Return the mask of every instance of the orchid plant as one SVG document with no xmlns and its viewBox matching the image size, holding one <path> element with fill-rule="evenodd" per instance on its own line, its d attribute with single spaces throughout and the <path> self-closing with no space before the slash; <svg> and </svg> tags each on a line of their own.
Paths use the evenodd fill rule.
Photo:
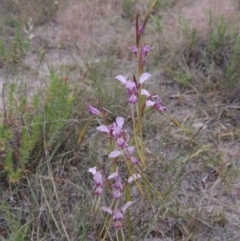
<svg viewBox="0 0 240 241">
<path fill-rule="evenodd" d="M 109 207 L 103 206 L 100 208 L 106 213 L 110 214 L 110 218 L 106 218 L 104 224 L 104 230 L 109 229 L 110 223 L 110 219 L 116 231 L 117 240 L 125 240 L 123 230 L 124 214 L 127 213 L 128 240 L 131 240 L 131 218 L 129 208 L 134 201 L 131 200 L 130 189 L 130 185 L 133 181 L 137 186 L 141 196 L 144 196 L 143 185 L 148 186 L 145 190 L 148 190 L 149 186 L 159 194 L 159 193 L 151 184 L 148 180 L 143 171 L 146 166 L 144 154 L 144 146 L 141 122 L 146 110 L 153 109 L 162 113 L 166 112 L 167 110 L 159 96 L 155 94 L 151 94 L 144 87 L 144 83 L 149 80 L 151 74 L 144 72 L 144 67 L 147 55 L 153 48 L 148 45 L 143 45 L 141 40 L 151 11 L 157 0 L 153 0 L 151 3 L 141 26 L 139 28 L 139 14 L 136 15 L 136 45 L 129 48 L 137 59 L 137 69 L 138 75 L 133 75 L 132 79 L 128 79 L 121 75 L 114 77 L 125 86 L 127 94 L 126 100 L 131 106 L 133 130 L 133 138 L 124 128 L 124 118 L 119 116 L 112 124 L 107 125 L 104 111 L 98 109 L 89 104 L 87 106 L 90 113 L 94 116 L 102 117 L 104 124 L 97 127 L 97 131 L 101 132 L 105 135 L 109 142 L 110 152 L 109 150 L 108 159 L 111 164 L 111 169 L 108 176 L 100 171 L 96 166 L 89 168 L 88 172 L 92 173 L 94 186 L 93 187 L 96 199 L 93 204 L 93 212 L 97 211 L 100 201 L 102 195 L 111 193 L 112 199 L 112 203 Z M 122 168 L 122 162 L 125 166 L 125 173 L 120 173 L 120 165 Z"/>
</svg>

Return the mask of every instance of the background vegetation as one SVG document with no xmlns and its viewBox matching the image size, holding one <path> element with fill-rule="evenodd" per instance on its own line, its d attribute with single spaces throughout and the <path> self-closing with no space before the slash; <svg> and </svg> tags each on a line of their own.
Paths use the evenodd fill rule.
<svg viewBox="0 0 240 241">
<path fill-rule="evenodd" d="M 125 91 L 114 77 L 121 73 L 131 78 L 136 62 L 127 47 L 134 45 L 135 15 L 138 10 L 142 19 L 149 2 L 144 0 L 135 1 L 101 0 L 90 1 L 86 0 L 52 1 L 2 0 L 0 4 L 0 79 L 1 89 L 0 108 L 1 119 L 0 128 L 0 240 L 6 241 L 51 240 L 100 240 L 101 217 L 92 216 L 89 212 L 93 199 L 91 177 L 87 172 L 88 168 L 103 163 L 107 150 L 100 135 L 96 134 L 97 119 L 91 122 L 82 140 L 78 143 L 79 134 L 84 127 L 89 116 L 85 104 L 90 103 L 99 108 L 104 106 L 109 124 L 119 115 L 127 119 L 128 106 L 125 102 Z M 192 131 L 191 135 L 186 134 L 162 116 L 153 113 L 144 119 L 143 125 L 148 169 L 145 173 L 163 195 L 163 201 L 155 201 L 152 208 L 146 208 L 146 201 L 141 200 L 136 190 L 134 198 L 138 200 L 131 209 L 133 213 L 134 235 L 133 240 L 239 240 L 239 216 L 240 104 L 239 64 L 240 60 L 240 24 L 239 13 L 240 7 L 238 1 L 220 0 L 204 0 L 200 1 L 188 0 L 158 0 L 148 24 L 144 41 L 155 48 L 148 55 L 147 69 L 153 76 L 147 88 L 160 95 L 169 110 L 169 114 L 176 119 L 184 126 Z"/>
</svg>

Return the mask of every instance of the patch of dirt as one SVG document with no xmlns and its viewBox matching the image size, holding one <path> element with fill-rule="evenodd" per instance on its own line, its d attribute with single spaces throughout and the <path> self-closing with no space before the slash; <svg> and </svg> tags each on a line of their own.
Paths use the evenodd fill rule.
<svg viewBox="0 0 240 241">
<path fill-rule="evenodd" d="M 193 0 L 181 0 L 176 3 L 173 7 L 164 13 L 162 13 L 162 17 L 163 27 L 161 37 L 163 39 L 174 48 L 174 46 L 181 46 L 181 42 L 185 40 L 184 39 L 182 33 L 179 27 L 180 25 L 180 17 L 182 17 L 188 21 L 190 29 L 194 29 L 204 37 L 209 31 L 209 25 L 210 21 L 214 22 L 214 20 L 218 19 L 222 16 L 227 24 L 234 25 L 239 30 L 238 18 L 239 20 L 238 11 L 239 7 L 234 0 L 205 0 L 201 1 Z"/>
</svg>

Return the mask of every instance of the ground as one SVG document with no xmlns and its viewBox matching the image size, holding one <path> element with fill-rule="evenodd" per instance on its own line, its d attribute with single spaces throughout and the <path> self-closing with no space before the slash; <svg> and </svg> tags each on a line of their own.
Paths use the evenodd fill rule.
<svg viewBox="0 0 240 241">
<path fill-rule="evenodd" d="M 1 28 L 0 36 L 8 52 L 0 62 L 0 81 L 2 120 L 1 131 L 5 128 L 11 131 L 11 138 L 4 134 L 0 139 L 0 166 L 2 170 L 0 174 L 0 236 L 1 240 L 101 240 L 99 233 L 102 223 L 101 215 L 95 217 L 90 211 L 93 198 L 90 175 L 86 170 L 95 165 L 103 165 L 107 152 L 103 136 L 96 133 L 95 128 L 99 125 L 100 119 L 92 121 L 82 139 L 78 143 L 79 134 L 90 116 L 85 107 L 86 102 L 105 109 L 109 124 L 118 116 L 129 117 L 128 107 L 124 87 L 113 78 L 120 74 L 130 78 L 136 71 L 136 61 L 127 47 L 135 45 L 135 16 L 138 9 L 142 21 L 149 2 L 144 0 L 134 1 L 87 1 L 54 1 L 47 9 L 45 1 L 41 2 L 36 0 L 34 6 L 26 1 L 26 5 L 22 5 L 17 1 L 3 1 L 3 13 L 0 18 Z M 148 201 L 140 198 L 138 191 L 133 188 L 133 196 L 135 203 L 132 208 L 132 214 L 134 229 L 133 240 L 161 241 L 166 240 L 239 240 L 240 192 L 239 182 L 240 156 L 240 123 L 239 40 L 239 2 L 226 0 L 217 1 L 175 0 L 168 1 L 158 0 L 145 31 L 144 42 L 154 47 L 147 57 L 146 69 L 152 76 L 145 88 L 159 95 L 168 109 L 168 114 L 192 132 L 187 133 L 163 116 L 152 112 L 143 120 L 143 131 L 148 168 L 146 174 L 162 195 L 162 200 L 153 200 L 152 205 L 147 205 Z M 7 148 L 13 148 L 15 169 L 21 162 L 20 149 L 23 145 L 23 129 L 28 130 L 28 138 L 34 131 L 29 127 L 35 121 L 34 117 L 43 110 L 48 114 L 43 117 L 40 137 L 31 150 L 24 172 L 17 182 L 11 182 L 6 167 Z M 55 109 L 61 113 L 60 109 L 69 98 L 74 97 L 71 113 L 66 117 L 66 124 L 55 130 L 49 123 L 64 119 L 57 115 L 51 120 L 47 105 L 54 94 L 52 71 L 60 78 L 56 93 L 61 93 L 61 84 L 66 82 L 68 87 L 66 100 L 57 99 L 62 104 Z M 16 41 L 13 17 L 18 19 L 21 29 L 32 18 L 33 24 L 31 47 L 19 55 L 10 43 Z M 10 99 L 9 83 L 16 83 L 16 90 Z M 34 108 L 34 98 L 40 102 L 38 112 Z M 26 34 L 21 30 L 21 37 L 25 42 Z M 129 121 L 126 128 L 131 129 Z"/>
</svg>

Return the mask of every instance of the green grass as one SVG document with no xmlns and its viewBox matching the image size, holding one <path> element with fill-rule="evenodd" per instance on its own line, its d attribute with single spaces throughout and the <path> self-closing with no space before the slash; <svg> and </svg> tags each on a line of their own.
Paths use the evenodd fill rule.
<svg viewBox="0 0 240 241">
<path fill-rule="evenodd" d="M 174 78 L 177 82 L 183 86 L 187 86 L 189 83 L 200 87 L 202 92 L 206 88 L 217 88 L 221 90 L 223 95 L 229 99 L 231 94 L 238 84 L 238 80 L 236 78 L 238 75 L 238 69 L 237 64 L 239 57 L 239 48 L 238 33 L 234 26 L 228 27 L 223 15 L 216 19 L 214 19 L 210 13 L 209 28 L 208 34 L 204 36 L 195 29 L 190 27 L 189 22 L 181 16 L 179 18 L 179 27 L 185 39 L 185 46 L 181 46 L 181 49 L 177 50 L 176 57 L 172 62 L 172 66 L 168 66 L 167 69 L 168 74 Z M 200 83 L 204 81 L 204 85 Z"/>
<path fill-rule="evenodd" d="M 83 136 L 81 142 L 77 144 L 79 136 L 90 116 L 86 108 L 87 103 L 105 111 L 107 124 L 111 124 L 119 115 L 124 117 L 131 136 L 129 108 L 126 102 L 126 92 L 123 85 L 113 77 L 119 74 L 131 78 L 135 59 L 126 51 L 126 57 L 122 57 L 121 42 L 113 41 L 108 47 L 106 43 L 98 43 L 107 48 L 99 52 L 92 48 L 78 54 L 80 57 L 66 63 L 48 62 L 49 52 L 61 50 L 67 55 L 70 44 L 65 42 L 48 49 L 48 45 L 33 44 L 23 30 L 30 16 L 26 14 L 30 8 L 16 5 L 11 1 L 6 8 L 12 14 L 0 16 L 0 23 L 11 29 L 11 34 L 1 26 L 0 31 L 0 70 L 6 82 L 3 91 L 4 104 L 1 113 L 0 138 L 0 240 L 6 241 L 45 240 L 74 241 L 97 240 L 105 218 L 102 212 L 93 215 L 90 211 L 94 199 L 91 175 L 87 171 L 89 167 L 98 165 L 104 170 L 108 152 L 107 141 L 104 136 L 96 132 L 96 127 L 100 125 L 100 117 L 93 118 Z M 210 13 L 207 31 L 203 33 L 191 27 L 191 23 L 183 16 L 178 17 L 178 29 L 181 33 L 182 43 L 169 51 L 167 42 L 161 42 L 161 36 L 167 22 L 164 13 L 174 8 L 176 1 L 157 1 L 146 32 L 148 40 L 153 41 L 154 51 L 149 53 L 149 68 L 153 76 L 146 87 L 156 94 L 160 93 L 163 101 L 169 109 L 169 114 L 193 132 L 189 136 L 161 115 L 149 112 L 143 120 L 143 132 L 147 167 L 143 172 L 162 195 L 161 199 L 157 198 L 155 192 L 149 187 L 152 204 L 140 196 L 137 188 L 132 187 L 134 204 L 130 209 L 133 228 L 133 240 L 150 240 L 154 238 L 170 238 L 174 240 L 197 240 L 200 236 L 207 240 L 237 240 L 238 231 L 232 217 L 238 213 L 237 196 L 236 192 L 239 175 L 238 157 L 239 153 L 239 113 L 238 102 L 229 107 L 228 100 L 238 84 L 239 68 L 240 33 L 237 26 L 230 25 L 223 15 L 216 18 Z M 37 1 L 31 9 L 35 9 L 34 23 L 50 25 L 58 13 L 58 6 L 51 5 L 49 9 L 44 8 L 46 3 Z M 118 3 L 119 11 L 115 16 L 116 32 L 118 20 L 125 27 L 126 20 L 134 20 L 136 3 L 145 8 L 145 3 L 136 0 Z M 25 58 L 37 53 L 37 62 L 25 67 Z M 110 204 L 112 196 L 106 195 L 101 205 Z M 24 78 L 35 80 L 28 84 Z M 70 46 L 71 51 L 78 51 L 74 46 Z M 121 34 L 127 38 L 130 31 Z M 109 231 L 114 240 L 115 232 Z M 42 74 L 42 70 L 47 66 L 47 71 Z M 17 16 L 11 16 L 15 10 Z"/>
</svg>

